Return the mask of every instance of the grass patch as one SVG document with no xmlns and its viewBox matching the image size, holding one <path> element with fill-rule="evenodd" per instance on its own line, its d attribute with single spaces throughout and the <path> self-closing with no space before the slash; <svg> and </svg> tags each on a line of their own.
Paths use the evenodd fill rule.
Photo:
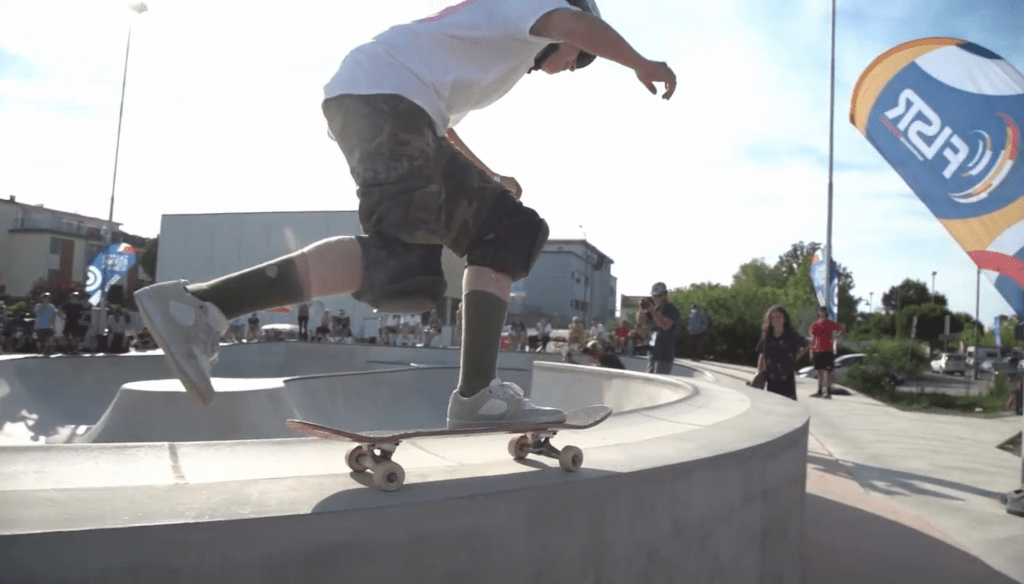
<svg viewBox="0 0 1024 584">
<path fill-rule="evenodd" d="M 949 395 L 937 393 L 915 393 L 895 391 L 887 388 L 881 391 L 866 391 L 858 390 L 901 410 L 934 413 L 957 414 L 986 414 L 990 416 L 1007 413 L 1006 404 L 1006 396 L 990 391 L 983 395 Z"/>
<path fill-rule="evenodd" d="M 860 363 L 852 367 L 847 377 L 846 384 L 860 392 L 901 410 L 908 411 L 992 417 L 1008 413 L 1006 403 L 1015 379 L 1008 381 L 1005 375 L 998 375 L 989 383 L 986 391 L 980 395 L 950 395 L 939 393 L 919 393 L 898 391 L 895 386 L 894 377 L 910 379 L 920 374 L 926 367 L 927 359 L 917 344 L 903 341 L 874 342 L 865 352 L 868 356 Z"/>
</svg>

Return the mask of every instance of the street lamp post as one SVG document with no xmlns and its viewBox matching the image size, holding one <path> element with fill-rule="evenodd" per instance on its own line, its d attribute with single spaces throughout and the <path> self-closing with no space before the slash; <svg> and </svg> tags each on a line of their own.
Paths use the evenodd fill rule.
<svg viewBox="0 0 1024 584">
<path fill-rule="evenodd" d="M 122 80 L 122 87 L 115 152 L 111 193 L 107 225 L 105 230 L 104 251 L 112 244 L 113 219 L 119 152 L 119 147 L 123 116 L 123 110 L 130 49 L 131 29 L 134 16 L 129 23 Z M 97 331 L 105 331 L 107 314 L 107 285 L 106 280 L 107 264 L 105 260 L 102 274 L 99 321 Z M 149 9 L 144 2 L 129 4 L 128 8 L 138 15 Z"/>
<path fill-rule="evenodd" d="M 873 292 L 869 292 L 869 313 L 873 313 Z"/>
<path fill-rule="evenodd" d="M 935 301 L 935 277 L 937 273 L 937 271 L 933 271 L 932 274 L 932 302 L 934 305 Z"/>
<path fill-rule="evenodd" d="M 828 182 L 827 189 L 827 227 L 824 272 L 824 280 L 825 306 L 827 311 L 831 298 L 832 245 L 833 217 L 833 177 L 834 155 L 834 128 L 835 106 L 835 42 L 836 20 L 836 1 L 832 0 L 831 13 L 831 47 L 830 70 L 830 95 L 829 128 Z M 837 304 L 835 316 L 838 320 L 838 306 Z"/>
</svg>

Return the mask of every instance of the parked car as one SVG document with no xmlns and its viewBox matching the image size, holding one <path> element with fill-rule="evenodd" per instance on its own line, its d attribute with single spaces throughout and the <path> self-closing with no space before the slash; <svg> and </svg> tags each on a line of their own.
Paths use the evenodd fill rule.
<svg viewBox="0 0 1024 584">
<path fill-rule="evenodd" d="M 973 369 L 976 357 L 977 357 L 980 369 L 982 363 L 987 360 L 998 359 L 999 353 L 997 349 L 985 347 L 977 348 L 973 346 L 968 346 L 966 353 L 966 366 Z"/>
<path fill-rule="evenodd" d="M 932 372 L 944 374 L 953 374 L 957 373 L 963 376 L 966 371 L 966 358 L 964 355 L 955 353 L 941 353 L 939 357 L 931 362 Z"/>
<path fill-rule="evenodd" d="M 989 373 L 1003 372 L 1008 373 L 1019 371 L 1021 366 L 1022 360 L 1014 356 L 1010 356 L 997 359 L 990 359 L 985 361 L 980 364 L 979 369 Z"/>
<path fill-rule="evenodd" d="M 861 362 L 868 355 L 861 353 L 856 353 L 839 356 L 835 358 L 834 365 L 834 380 L 838 383 L 842 383 L 842 379 L 849 370 L 851 366 Z M 817 372 L 812 365 L 803 368 L 798 371 L 798 376 L 817 379 Z"/>
</svg>

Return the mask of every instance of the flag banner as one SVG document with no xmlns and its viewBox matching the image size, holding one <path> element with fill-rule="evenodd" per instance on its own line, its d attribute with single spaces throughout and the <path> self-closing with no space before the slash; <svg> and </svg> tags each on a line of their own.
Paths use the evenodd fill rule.
<svg viewBox="0 0 1024 584">
<path fill-rule="evenodd" d="M 978 45 L 955 38 L 935 37 L 906 42 L 877 57 L 860 76 L 852 96 L 850 121 L 876 149 L 972 259 L 1017 314 L 1024 318 L 1024 172 L 1021 168 L 1020 129 L 1024 119 L 1024 75 L 997 54 Z"/>
<path fill-rule="evenodd" d="M 826 299 L 825 285 L 825 256 L 826 250 L 824 247 L 813 254 L 810 269 L 810 276 L 818 301 L 818 306 L 827 306 L 829 317 L 833 321 L 837 320 L 838 300 L 838 275 L 834 258 L 832 260 L 832 266 L 830 278 L 831 287 L 831 292 Z"/>
<path fill-rule="evenodd" d="M 137 257 L 133 246 L 123 243 L 112 243 L 95 257 L 88 268 L 85 292 L 90 303 L 97 307 L 100 303 L 103 292 L 126 275 L 137 262 Z"/>
</svg>

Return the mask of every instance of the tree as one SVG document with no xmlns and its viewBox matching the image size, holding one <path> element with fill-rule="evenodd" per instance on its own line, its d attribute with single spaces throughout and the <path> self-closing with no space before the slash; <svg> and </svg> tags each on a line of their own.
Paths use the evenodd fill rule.
<svg viewBox="0 0 1024 584">
<path fill-rule="evenodd" d="M 943 294 L 935 294 L 934 303 L 931 291 L 925 283 L 907 278 L 897 286 L 892 287 L 882 295 L 882 304 L 885 309 L 894 314 L 909 306 L 919 306 L 925 304 L 932 303 L 942 306 L 948 306 L 948 299 Z"/>
</svg>

